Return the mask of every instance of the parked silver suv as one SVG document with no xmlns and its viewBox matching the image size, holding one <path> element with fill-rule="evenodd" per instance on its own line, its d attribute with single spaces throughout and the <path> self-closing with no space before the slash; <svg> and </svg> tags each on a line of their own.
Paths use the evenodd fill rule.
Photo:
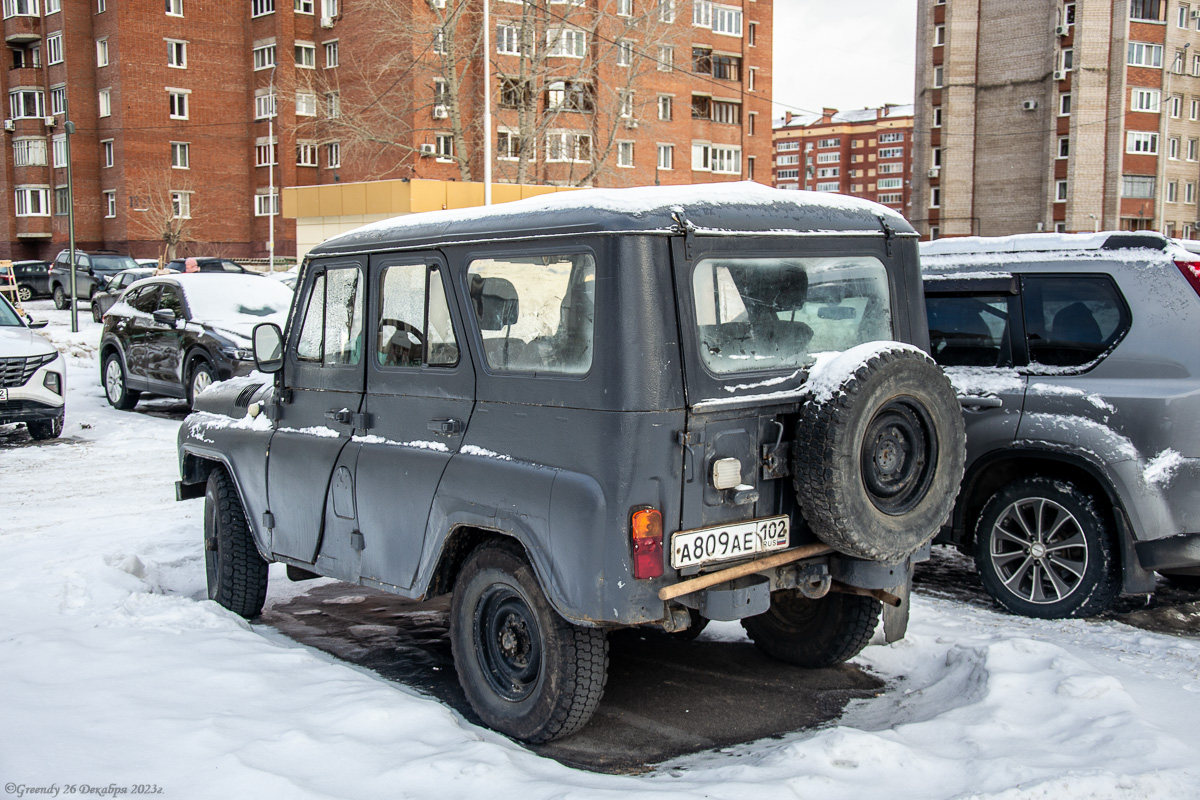
<svg viewBox="0 0 1200 800">
<path fill-rule="evenodd" d="M 1013 613 L 1050 618 L 1093 615 L 1106 609 L 1119 593 L 1153 592 L 1156 571 L 1200 576 L 1200 349 L 1192 344 L 1200 323 L 1200 257 L 1163 236 L 1146 233 L 1046 234 L 940 240 L 921 245 L 932 354 L 952 379 L 964 410 L 968 442 L 967 469 L 954 513 L 940 538 L 973 555 L 986 590 Z"/>
</svg>

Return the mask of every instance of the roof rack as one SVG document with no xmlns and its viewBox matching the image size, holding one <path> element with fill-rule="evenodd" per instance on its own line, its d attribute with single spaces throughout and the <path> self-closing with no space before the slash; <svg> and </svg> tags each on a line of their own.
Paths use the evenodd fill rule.
<svg viewBox="0 0 1200 800">
<path fill-rule="evenodd" d="M 1107 232 L 1072 234 L 1046 233 L 1019 234 L 1000 237 L 963 237 L 945 238 L 920 244 L 921 257 L 994 253 L 1049 252 L 1139 249 L 1165 250 L 1172 240 L 1152 231 L 1122 232 Z"/>
</svg>

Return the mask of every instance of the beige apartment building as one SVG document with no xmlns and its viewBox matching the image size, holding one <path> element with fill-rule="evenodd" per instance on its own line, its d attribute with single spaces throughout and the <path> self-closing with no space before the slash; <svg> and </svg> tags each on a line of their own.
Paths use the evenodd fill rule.
<svg viewBox="0 0 1200 800">
<path fill-rule="evenodd" d="M 1026 0 L 918 0 L 913 206 L 909 219 L 926 236 L 1001 235 L 1035 231 L 1152 230 L 1187 238 L 1198 238 L 1200 170 L 1200 2 L 1171 0 Z"/>
</svg>

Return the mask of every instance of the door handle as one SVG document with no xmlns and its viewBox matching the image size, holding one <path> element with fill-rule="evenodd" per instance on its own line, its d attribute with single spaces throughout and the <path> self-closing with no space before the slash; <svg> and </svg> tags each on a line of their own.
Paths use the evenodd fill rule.
<svg viewBox="0 0 1200 800">
<path fill-rule="evenodd" d="M 342 424 L 350 424 L 354 415 L 347 409 L 342 409 L 340 410 L 332 410 L 325 412 L 325 417 L 330 420 Z"/>
<path fill-rule="evenodd" d="M 452 419 L 431 420 L 427 425 L 428 430 L 444 435 L 452 436 L 461 433 L 463 429 L 463 424 L 460 420 L 451 418 Z"/>
<path fill-rule="evenodd" d="M 992 396 L 959 396 L 958 400 L 963 408 L 999 408 L 1003 406 L 1003 401 L 1000 397 Z"/>
</svg>

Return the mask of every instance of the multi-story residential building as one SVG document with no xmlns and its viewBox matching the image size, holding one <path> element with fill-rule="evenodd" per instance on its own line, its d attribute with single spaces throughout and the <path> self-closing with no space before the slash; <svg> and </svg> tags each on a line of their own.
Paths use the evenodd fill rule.
<svg viewBox="0 0 1200 800">
<path fill-rule="evenodd" d="M 766 182 L 770 114 L 773 0 L 490 0 L 491 130 L 484 134 L 482 42 L 477 0 L 3 0 L 3 29 L 13 66 L 7 72 L 9 101 L 0 171 L 0 210 L 9 228 L 0 238 L 0 258 L 51 258 L 67 241 L 67 163 L 70 150 L 76 240 L 81 249 L 106 248 L 157 257 L 165 240 L 182 239 L 184 251 L 262 258 L 274 240 L 276 255 L 296 255 L 295 221 L 280 216 L 280 187 L 347 184 L 386 178 L 462 181 L 483 179 L 484 135 L 491 139 L 493 180 L 504 183 L 611 186 L 757 178 Z"/>
<path fill-rule="evenodd" d="M 841 112 L 826 107 L 820 115 L 795 115 L 789 112 L 775 123 L 773 133 L 774 155 L 773 185 L 779 188 L 837 192 L 865 198 L 887 205 L 905 214 L 909 213 L 912 158 L 913 107 L 909 105 L 888 105 L 880 108 Z"/>
<path fill-rule="evenodd" d="M 909 219 L 929 236 L 1008 234 L 1033 231 L 1156 230 L 1170 235 L 1197 238 L 1200 173 L 1200 2 L 1168 0 L 1039 0 L 1018 4 L 997 0 L 919 0 L 914 207 Z"/>
</svg>

